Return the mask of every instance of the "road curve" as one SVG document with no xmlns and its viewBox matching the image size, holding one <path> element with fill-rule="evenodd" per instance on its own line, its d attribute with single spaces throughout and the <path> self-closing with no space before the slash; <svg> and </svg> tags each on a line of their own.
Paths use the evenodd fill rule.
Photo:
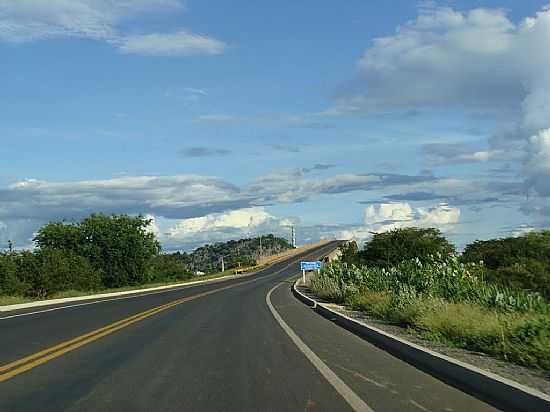
<svg viewBox="0 0 550 412">
<path fill-rule="evenodd" d="M 492 407 L 412 367 L 319 316 L 292 296 L 288 279 L 298 273 L 299 258 L 313 259 L 325 254 L 338 244 L 332 243 L 278 263 L 250 277 L 190 287 L 180 287 L 159 293 L 66 308 L 46 312 L 26 310 L 0 315 L 0 411 L 352 411 L 356 410 L 393 411 L 492 411 Z"/>
</svg>

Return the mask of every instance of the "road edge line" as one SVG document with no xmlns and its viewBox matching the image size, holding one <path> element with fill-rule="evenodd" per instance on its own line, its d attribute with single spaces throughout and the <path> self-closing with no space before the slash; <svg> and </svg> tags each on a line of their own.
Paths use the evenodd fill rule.
<svg viewBox="0 0 550 412">
<path fill-rule="evenodd" d="M 237 279 L 252 276 L 265 268 L 242 275 L 228 275 L 221 277 L 210 279 L 172 284 L 148 288 L 131 290 L 118 292 L 112 292 L 90 295 L 80 296 L 68 298 L 61 298 L 17 304 L 0 306 L 0 313 L 37 307 L 51 306 L 65 303 L 69 303 L 97 299 L 103 299 L 108 300 L 105 298 L 133 295 L 137 297 L 146 292 L 156 292 L 160 293 L 172 289 L 196 286 L 208 283 L 212 283 L 229 279 Z M 128 296 L 128 298 L 135 297 L 133 296 Z"/>
<path fill-rule="evenodd" d="M 211 279 L 182 282 L 172 284 L 140 289 L 117 292 L 111 292 L 96 294 L 65 298 L 52 299 L 8 305 L 0 305 L 0 313 L 2 313 L 37 307 L 51 306 L 66 303 L 79 302 L 96 299 L 103 299 L 131 295 L 127 298 L 137 297 L 141 294 L 148 295 L 153 293 L 143 294 L 147 292 L 156 292 L 161 293 L 170 289 L 190 287 L 210 283 L 214 283 L 227 280 L 243 278 L 252 276 L 274 265 L 308 252 L 315 249 L 324 247 L 331 242 L 327 242 L 320 245 L 313 246 L 309 246 L 304 249 L 290 255 L 276 258 L 273 261 L 263 265 L 259 265 L 256 269 L 251 272 L 240 275 L 227 275 Z"/>
<path fill-rule="evenodd" d="M 297 298 L 322 316 L 338 324 L 353 333 L 360 336 L 384 350 L 416 367 L 420 368 L 440 379 L 454 384 L 474 395 L 480 396 L 497 407 L 529 412 L 542 412 L 550 410 L 550 396 L 539 391 L 469 364 L 436 352 L 344 315 L 309 297 L 299 291 L 298 286 L 300 278 L 293 283 L 292 292 Z"/>
<path fill-rule="evenodd" d="M 291 340 L 321 374 L 326 379 L 351 407 L 355 411 L 374 412 L 354 391 L 314 353 L 288 325 L 282 318 L 271 302 L 271 296 L 272 292 L 284 283 L 279 283 L 269 290 L 266 296 L 266 303 L 275 319 Z"/>
</svg>

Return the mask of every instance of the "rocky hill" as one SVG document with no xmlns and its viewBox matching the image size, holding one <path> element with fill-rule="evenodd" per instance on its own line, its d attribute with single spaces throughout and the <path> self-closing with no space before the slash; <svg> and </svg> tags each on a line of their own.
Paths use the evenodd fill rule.
<svg viewBox="0 0 550 412">
<path fill-rule="evenodd" d="M 221 258 L 224 257 L 225 269 L 235 268 L 241 266 L 250 266 L 254 265 L 259 257 L 264 256 L 269 256 L 280 253 L 293 247 L 289 242 L 285 239 L 270 234 L 261 237 L 261 250 L 260 247 L 260 237 L 249 238 L 216 243 L 203 246 L 189 253 L 183 252 L 176 252 L 175 255 L 194 271 L 201 271 L 207 273 L 218 272 L 221 268 Z"/>
</svg>

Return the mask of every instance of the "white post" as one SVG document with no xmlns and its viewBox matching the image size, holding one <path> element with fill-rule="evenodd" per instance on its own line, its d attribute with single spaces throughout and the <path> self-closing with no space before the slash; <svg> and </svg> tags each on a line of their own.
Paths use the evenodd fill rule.
<svg viewBox="0 0 550 412">
<path fill-rule="evenodd" d="M 302 270 L 302 275 L 303 285 L 305 286 L 306 283 L 305 270 Z"/>
</svg>

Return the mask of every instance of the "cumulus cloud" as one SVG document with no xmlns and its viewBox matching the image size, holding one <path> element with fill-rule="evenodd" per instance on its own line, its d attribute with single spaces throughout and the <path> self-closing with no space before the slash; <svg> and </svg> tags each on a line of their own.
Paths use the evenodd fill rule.
<svg viewBox="0 0 550 412">
<path fill-rule="evenodd" d="M 495 160 L 500 161 L 517 159 L 518 155 L 513 152 L 509 152 L 502 150 L 493 149 L 483 150 L 477 150 L 464 143 L 430 143 L 422 146 L 422 150 L 429 164 L 434 165 L 442 165 L 466 163 L 481 163 Z"/>
<path fill-rule="evenodd" d="M 527 148 L 528 152 L 524 167 L 524 173 L 527 177 L 527 182 L 530 187 L 534 188 L 536 192 L 543 196 L 550 196 L 550 128 L 541 131 L 537 134 L 529 138 Z"/>
<path fill-rule="evenodd" d="M 430 208 L 425 208 L 421 207 L 414 209 L 407 203 L 385 203 L 387 204 L 372 205 L 368 206 L 365 211 L 365 224 L 376 231 L 384 231 L 403 226 L 434 227 L 445 228 L 458 223 L 460 216 L 460 209 L 452 207 L 444 203 L 438 205 Z"/>
<path fill-rule="evenodd" d="M 430 6 L 421 8 L 417 18 L 399 27 L 393 35 L 375 39 L 371 47 L 367 49 L 357 65 L 357 77 L 340 89 L 336 97 L 339 105 L 330 111 L 335 113 L 356 112 L 380 113 L 422 110 L 460 109 L 469 112 L 474 110 L 501 125 L 489 141 L 489 148 L 481 150 L 473 150 L 464 145 L 429 146 L 425 148 L 428 159 L 437 164 L 483 162 L 491 160 L 520 160 L 527 156 L 527 164 L 524 169 L 526 182 L 542 196 L 548 196 L 549 192 L 532 165 L 533 151 L 539 150 L 541 138 L 530 138 L 550 128 L 550 54 L 547 49 L 550 42 L 550 8 L 545 8 L 518 23 L 512 22 L 503 9 L 474 9 L 467 11 L 458 11 L 451 8 Z"/>
<path fill-rule="evenodd" d="M 180 56 L 221 54 L 225 48 L 225 44 L 219 40 L 203 35 L 192 34 L 181 30 L 174 33 L 150 33 L 126 35 L 120 31 L 120 26 L 133 19 L 154 13 L 165 13 L 183 10 L 183 3 L 178 0 L 57 0 L 46 2 L 39 0 L 0 0 L 0 40 L 15 44 L 61 37 L 83 38 L 107 42 L 118 48 L 121 52 L 151 56 Z"/>
<path fill-rule="evenodd" d="M 397 203 L 385 203 L 369 205 L 365 210 L 364 215 L 364 225 L 359 227 L 347 230 L 341 231 L 338 237 L 348 239 L 354 239 L 362 241 L 368 238 L 374 233 L 382 232 L 398 228 L 409 227 L 434 227 L 446 232 L 452 231 L 459 222 L 461 213 L 460 208 L 452 207 L 445 203 L 442 203 L 432 207 L 422 207 L 414 208 L 409 203 Z"/>
<path fill-rule="evenodd" d="M 358 64 L 358 77 L 354 85 L 354 103 L 364 110 L 385 111 L 400 108 L 405 110 L 442 104 L 473 104 L 490 108 L 503 105 L 516 106 L 524 93 L 519 72 L 521 68 L 513 58 L 517 58 L 517 43 L 524 34 L 524 25 L 516 27 L 500 9 L 475 9 L 464 13 L 447 8 L 431 8 L 423 11 L 417 19 L 400 27 L 394 35 L 375 39 L 373 46 L 366 51 Z"/>
<path fill-rule="evenodd" d="M 254 236 L 271 233 L 282 235 L 288 235 L 288 226 L 297 223 L 296 219 L 276 217 L 269 213 L 262 207 L 255 207 L 229 211 L 225 213 L 208 214 L 200 217 L 181 220 L 162 235 L 162 242 L 170 246 L 187 249 L 207 243 Z"/>
<path fill-rule="evenodd" d="M 400 191 L 404 188 L 413 188 L 417 185 L 429 184 L 438 191 L 447 184 L 432 176 L 415 176 L 388 174 L 337 175 L 321 179 L 300 169 L 275 172 L 261 177 L 249 184 L 238 187 L 218 177 L 188 175 L 174 176 L 126 176 L 103 180 L 64 182 L 53 182 L 29 179 L 16 182 L 0 189 L 0 220 L 9 227 L 1 233 L 28 244 L 33 232 L 41 225 L 50 221 L 66 220 L 71 221 L 80 219 L 92 213 L 123 213 L 148 215 L 170 219 L 187 219 L 234 210 L 305 201 L 321 195 L 332 195 L 360 191 L 370 191 L 379 189 Z M 315 169 L 326 170 L 326 165 L 318 165 Z"/>
<path fill-rule="evenodd" d="M 217 211 L 240 207 L 249 203 L 240 193 L 240 189 L 218 178 L 201 176 L 186 175 L 184 176 L 156 176 L 123 177 L 104 180 L 69 182 L 51 182 L 35 180 L 20 181 L 0 190 L 0 219 L 34 219 L 41 220 L 78 219 L 93 212 L 116 213 L 137 213 L 180 218 L 198 216 Z"/>
<path fill-rule="evenodd" d="M 161 231 L 157 222 L 157 218 L 150 214 L 143 216 L 150 222 L 146 229 L 149 233 L 153 233 L 157 238 L 161 235 Z"/>
</svg>

